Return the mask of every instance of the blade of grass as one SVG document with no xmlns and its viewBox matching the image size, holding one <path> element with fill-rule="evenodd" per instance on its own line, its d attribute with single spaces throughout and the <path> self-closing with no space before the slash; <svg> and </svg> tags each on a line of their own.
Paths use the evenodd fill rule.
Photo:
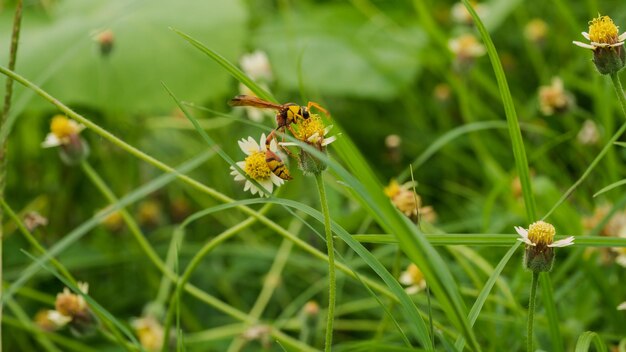
<svg viewBox="0 0 626 352">
<path fill-rule="evenodd" d="M 256 95 L 258 97 L 265 100 L 273 102 L 277 102 L 277 100 L 267 91 L 253 81 L 239 69 L 222 56 L 214 51 L 208 48 L 192 37 L 174 28 L 169 28 L 212 59 L 221 66 L 237 80 L 252 90 Z"/>
<path fill-rule="evenodd" d="M 494 271 L 485 284 L 470 311 L 468 318 L 472 326 L 474 325 L 491 291 L 502 271 L 522 242 L 518 242 L 514 244 L 499 262 Z M 460 351 L 462 351 L 464 347 L 465 341 L 461 336 L 455 343 L 455 348 Z"/>
<path fill-rule="evenodd" d="M 603 188 L 594 194 L 593 197 L 596 197 L 600 195 L 613 189 L 623 185 L 626 184 L 626 179 L 625 179 L 618 181 L 607 186 Z"/>
<path fill-rule="evenodd" d="M 536 207 L 531 184 L 528 163 L 516 111 L 503 68 L 493 42 L 482 21 L 471 5 L 469 0 L 463 0 L 463 3 L 471 15 L 487 50 L 498 85 L 503 103 L 513 150 L 514 157 L 522 188 L 523 197 L 526 210 L 527 218 L 528 223 L 534 222 L 536 214 Z"/>
<path fill-rule="evenodd" d="M 515 244 L 520 235 L 504 234 L 436 234 L 434 235 L 425 235 L 426 239 L 433 245 L 437 246 L 450 245 L 494 246 L 509 246 Z M 571 246 L 578 247 L 626 247 L 626 238 L 612 236 L 617 234 L 611 234 L 607 236 L 576 236 L 576 242 Z M 370 234 L 364 235 L 358 234 L 351 236 L 356 240 L 362 243 L 398 243 L 398 240 L 391 235 L 385 234 Z M 568 236 L 556 236 L 555 240 L 565 239 Z"/>
<path fill-rule="evenodd" d="M 607 352 L 606 344 L 602 341 L 597 333 L 591 331 L 587 331 L 580 335 L 575 347 L 575 352 L 588 352 L 592 342 L 593 342 L 597 352 Z"/>
</svg>

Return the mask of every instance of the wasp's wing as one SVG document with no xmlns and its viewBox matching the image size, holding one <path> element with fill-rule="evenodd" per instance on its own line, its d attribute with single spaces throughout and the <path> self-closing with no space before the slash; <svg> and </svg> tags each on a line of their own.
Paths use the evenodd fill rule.
<svg viewBox="0 0 626 352">
<path fill-rule="evenodd" d="M 239 95 L 229 100 L 229 105 L 234 106 L 249 106 L 261 108 L 269 108 L 277 110 L 281 109 L 283 105 L 276 104 L 266 101 L 254 96 L 244 95 Z"/>
</svg>

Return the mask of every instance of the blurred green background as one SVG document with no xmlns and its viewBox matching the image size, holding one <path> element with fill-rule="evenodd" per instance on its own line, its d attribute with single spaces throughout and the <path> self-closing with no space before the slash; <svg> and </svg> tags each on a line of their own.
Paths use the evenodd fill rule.
<svg viewBox="0 0 626 352">
<path fill-rule="evenodd" d="M 436 209 L 439 230 L 461 233 L 512 233 L 512 226 L 524 223 L 523 203 L 514 188 L 515 169 L 501 101 L 488 57 L 478 57 L 469 69 L 457 70 L 447 40 L 463 33 L 475 33 L 473 26 L 456 22 L 451 17 L 452 1 L 279 1 L 161 0 L 139 1 L 26 0 L 16 71 L 67 105 L 134 146 L 168 164 L 176 166 L 207 148 L 162 86 L 162 81 L 182 100 L 210 110 L 190 108 L 211 136 L 235 161 L 243 157 L 235 141 L 250 135 L 258 139 L 261 130 L 232 117 L 245 117 L 244 110 L 228 108 L 227 101 L 239 93 L 237 84 L 226 71 L 179 37 L 171 28 L 187 33 L 237 65 L 244 54 L 261 49 L 269 57 L 273 79 L 264 82 L 280 102 L 317 102 L 332 112 L 332 120 L 354 140 L 384 184 L 403 172 L 444 134 L 466 125 L 484 129 L 450 140 L 413 171 L 423 203 Z M 607 13 L 619 24 L 626 20 L 624 3 L 588 1 L 575 5 L 564 2 L 493 1 L 482 2 L 488 10 L 484 18 L 503 63 L 524 134 L 540 214 L 544 214 L 584 170 L 622 122 L 609 80 L 597 74 L 586 51 L 572 45 L 590 18 Z M 7 201 L 22 214 L 35 210 L 50 221 L 35 233 L 43 244 L 51 245 L 108 204 L 78 168 L 62 165 L 55 150 L 41 148 L 52 116 L 58 113 L 51 105 L 17 84 L 10 129 Z M 124 227 L 101 226 L 61 255 L 61 259 L 79 278 L 93 283 L 92 296 L 120 318 L 139 316 L 144 305 L 153 299 L 161 276 L 143 257 Z M 256 226 L 246 230 L 239 240 L 220 247 L 203 265 L 192 281 L 237 307 L 248 307 L 276 251 L 277 241 L 266 227 Z M 174 182 L 130 208 L 147 237 L 164 256 L 173 226 L 195 211 L 218 203 Z M 551 218 L 562 234 L 583 234 L 582 217 L 592 214 L 598 204 L 620 201 L 621 193 L 612 191 L 594 200 L 590 195 L 624 176 L 624 149 L 613 148 L 590 179 Z M 162 174 L 157 170 L 87 131 L 82 134 L 91 147 L 90 163 L 119 197 Z M 289 267 L 273 313 L 278 314 L 295 294 L 325 276 L 324 265 L 299 253 L 299 266 Z M 226 211 L 218 217 L 206 218 L 192 225 L 180 258 L 182 266 L 205 239 L 242 221 L 243 215 Z M 334 218 L 351 232 L 377 232 L 376 225 L 363 226 L 366 216 L 338 185 L 330 185 L 330 200 Z M 214 157 L 193 172 L 192 177 L 236 199 L 249 197 L 230 177 L 227 162 Z M 539 108 L 538 89 L 559 75 L 576 103 L 567 112 L 544 117 Z M 12 282 L 31 260 L 19 251 L 29 247 L 9 221 L 5 225 L 5 280 Z M 20 301 L 31 316 L 63 287 L 55 278 L 43 273 L 29 283 L 29 287 L 48 296 Z M 192 300 L 183 312 L 188 327 L 220 326 L 226 318 Z M 317 205 L 312 179 L 305 178 L 291 165 L 297 177 L 282 190 L 282 197 Z M 15 0 L 0 4 L 0 62 L 6 63 Z M 582 322 L 572 320 L 571 336 L 590 323 L 615 331 L 624 317 L 612 321 L 590 314 Z M 524 27 L 536 17 L 549 26 L 542 46 L 525 38 Z M 594 144 L 581 144 L 576 137 L 587 118 L 597 122 L 600 139 Z M 567 298 L 577 304 L 567 316 L 592 312 L 594 299 L 583 299 L 587 293 L 573 293 Z M 4 329 L 6 350 L 17 350 L 31 344 L 24 332 L 15 335 Z M 107 29 L 114 35 L 111 53 L 103 55 L 95 36 Z M 601 269 L 611 283 L 624 277 L 623 269 L 613 266 Z M 286 227 L 291 217 L 277 209 L 269 215 Z M 390 134 L 401 138 L 400 146 L 392 149 L 384 143 Z M 304 281 L 292 280 L 310 267 L 320 269 Z M 488 249 L 480 254 L 493 263 L 503 254 Z M 360 296 L 360 287 L 350 282 L 342 294 Z M 324 244 L 308 230 L 303 237 L 322 249 Z M 612 297 L 626 299 L 625 287 L 603 289 L 615 290 Z M 507 325 L 507 330 L 522 329 L 523 322 Z M 359 333 L 344 332 L 347 339 L 360 337 Z M 262 123 L 273 128 L 271 113 Z M 393 260 L 382 246 L 383 260 Z M 590 292 L 597 299 L 603 291 Z M 502 340 L 493 347 L 507 346 Z"/>
</svg>

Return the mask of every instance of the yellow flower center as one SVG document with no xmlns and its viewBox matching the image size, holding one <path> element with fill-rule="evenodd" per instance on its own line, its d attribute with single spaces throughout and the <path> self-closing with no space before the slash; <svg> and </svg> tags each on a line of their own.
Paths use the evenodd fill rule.
<svg viewBox="0 0 626 352">
<path fill-rule="evenodd" d="M 424 280 L 424 276 L 420 269 L 413 263 L 408 266 L 407 270 L 410 276 L 413 281 L 413 284 L 417 284 Z"/>
<path fill-rule="evenodd" d="M 51 128 L 50 126 L 51 131 L 57 138 L 61 139 L 66 138 L 78 132 L 78 128 L 76 124 L 72 121 L 66 117 L 61 115 L 57 115 L 52 118 L 51 124 Z"/>
<path fill-rule="evenodd" d="M 399 183 L 395 180 L 391 180 L 390 184 L 386 187 L 384 189 L 384 193 L 385 193 L 387 197 L 392 198 L 400 192 L 400 187 Z"/>
<path fill-rule="evenodd" d="M 295 137 L 300 140 L 304 142 L 309 142 L 308 139 L 317 132 L 320 138 L 324 137 L 325 126 L 322 120 L 318 114 L 311 114 L 309 118 L 299 121 L 296 126 L 295 133 Z"/>
<path fill-rule="evenodd" d="M 271 171 L 267 164 L 265 154 L 265 153 L 260 151 L 252 154 L 248 156 L 245 160 L 245 166 L 244 171 L 252 178 L 256 180 L 265 179 L 270 178 Z"/>
<path fill-rule="evenodd" d="M 553 243 L 555 232 L 554 226 L 548 223 L 541 221 L 537 221 L 529 226 L 528 232 L 528 236 L 529 240 L 537 245 L 548 245 Z"/>
<path fill-rule="evenodd" d="M 605 44 L 613 44 L 618 42 L 618 28 L 609 16 L 600 16 L 594 19 L 589 22 L 589 36 L 591 41 L 593 42 Z"/>
</svg>

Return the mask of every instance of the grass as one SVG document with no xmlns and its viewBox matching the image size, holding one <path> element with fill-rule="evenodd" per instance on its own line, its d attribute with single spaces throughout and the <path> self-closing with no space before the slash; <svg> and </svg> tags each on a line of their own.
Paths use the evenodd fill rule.
<svg viewBox="0 0 626 352">
<path fill-rule="evenodd" d="M 601 76 L 590 62 L 592 53 L 570 44 L 597 13 L 610 14 L 617 25 L 624 24 L 623 7 L 587 1 L 585 7 L 530 5 L 521 2 L 481 4 L 417 1 L 408 4 L 360 1 L 343 4 L 317 1 L 209 3 L 190 1 L 186 23 L 178 13 L 141 3 L 93 5 L 95 16 L 71 1 L 25 7 L 20 50 L 5 50 L 17 65 L 0 65 L 0 72 L 17 86 L 0 92 L 16 103 L 4 115 L 0 136 L 7 143 L 6 190 L 2 199 L 2 349 L 7 350 L 82 351 L 87 350 L 362 351 L 607 350 L 626 346 L 623 330 L 626 316 L 616 307 L 625 300 L 624 278 L 626 200 L 622 195 L 626 101 L 618 73 Z M 315 101 L 332 113 L 324 122 L 338 139 L 327 146 L 289 132 L 290 127 L 302 132 L 307 122 L 298 118 L 278 138 L 293 154 L 276 156 L 294 177 L 272 193 L 265 179 L 257 177 L 237 142 L 276 129 L 273 109 L 257 122 L 247 118 L 252 112 L 226 106 L 232 95 L 253 93 L 272 103 Z M 553 271 L 533 274 L 522 266 L 522 254 L 532 249 L 519 241 L 513 226 L 527 227 L 539 218 L 556 226 L 556 240 L 575 235 L 573 247 L 557 248 Z M 90 38 L 76 40 L 75 58 L 63 55 L 63 48 L 45 46 L 45 33 L 77 38 L 63 23 L 96 20 L 114 32 L 113 50 L 105 55 Z M 52 115 L 59 113 L 87 127 L 79 136 L 90 146 L 90 155 L 73 160 L 73 141 L 55 150 L 41 148 Z M 67 325 L 52 327 L 43 317 L 64 299 L 64 286 L 82 307 Z M 464 57 L 449 50 L 450 40 L 470 33 L 480 46 L 476 57 Z M 545 89 L 558 75 L 565 90 L 557 93 L 556 113 L 545 114 Z M 261 61 L 243 62 L 244 47 L 267 52 L 271 75 Z M 303 155 L 325 170 L 309 178 L 299 168 Z M 540 19 L 549 29 L 534 39 L 527 35 L 530 19 Z M 197 26 L 206 8 L 221 27 Z M 243 183 L 271 194 L 260 198 L 243 190 Z M 131 48 L 148 52 L 154 62 L 128 54 Z M 154 82 L 151 65 L 164 73 L 160 85 Z M 468 11 L 461 20 L 452 18 L 452 9 Z M 177 53 L 176 64 L 167 65 L 166 53 Z M 80 292 L 78 282 L 89 282 L 89 292 Z M 244 182 L 232 181 L 231 171 L 243 175 Z M 393 178 L 398 180 L 400 189 L 385 188 Z M 259 163 L 268 158 L 261 140 Z M 10 28 L 0 27 L 0 35 L 12 38 Z M 127 27 L 124 17 L 146 26 Z M 36 62 L 52 52 L 57 54 L 41 65 Z M 127 92 L 146 91 L 134 100 Z M 592 121 L 596 130 L 580 131 Z M 412 262 L 420 269 L 404 272 Z M 47 220 L 34 226 L 38 214 Z M 408 290 L 411 279 L 418 293 Z M 48 23 L 37 22 L 46 13 Z M 159 47 L 152 38 L 164 39 Z"/>
</svg>

